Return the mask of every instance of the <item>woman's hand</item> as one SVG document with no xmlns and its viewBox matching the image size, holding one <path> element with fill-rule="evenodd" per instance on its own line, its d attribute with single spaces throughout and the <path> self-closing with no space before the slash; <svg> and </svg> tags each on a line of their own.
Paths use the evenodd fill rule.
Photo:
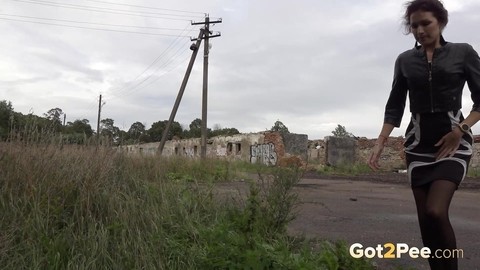
<svg viewBox="0 0 480 270">
<path fill-rule="evenodd" d="M 438 160 L 446 157 L 450 157 L 454 155 L 460 144 L 460 141 L 464 133 L 457 128 L 455 128 L 455 129 L 448 133 L 439 140 L 435 145 L 436 147 L 440 146 L 440 148 L 436 155 L 436 159 Z"/>
<path fill-rule="evenodd" d="M 368 164 L 371 169 L 375 171 L 379 169 L 380 167 L 379 162 L 378 164 L 379 159 L 384 147 L 384 145 L 386 141 L 386 137 L 382 136 L 380 136 L 377 140 L 373 148 L 368 161 Z"/>
</svg>

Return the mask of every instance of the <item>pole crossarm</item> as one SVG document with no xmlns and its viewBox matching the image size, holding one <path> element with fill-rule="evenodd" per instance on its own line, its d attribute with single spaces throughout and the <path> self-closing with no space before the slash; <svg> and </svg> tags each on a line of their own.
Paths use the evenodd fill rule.
<svg viewBox="0 0 480 270">
<path fill-rule="evenodd" d="M 211 24 L 222 23 L 222 19 L 220 17 L 218 20 L 214 21 L 209 21 L 208 24 Z M 204 22 L 192 22 L 191 25 L 202 25 L 206 24 L 205 20 Z"/>
</svg>

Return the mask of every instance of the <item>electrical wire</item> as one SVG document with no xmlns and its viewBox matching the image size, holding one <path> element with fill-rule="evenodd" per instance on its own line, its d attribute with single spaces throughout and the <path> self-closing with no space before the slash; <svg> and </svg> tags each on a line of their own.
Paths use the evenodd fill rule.
<svg viewBox="0 0 480 270">
<path fill-rule="evenodd" d="M 135 79 L 132 83 L 128 84 L 131 86 L 122 88 L 122 89 L 123 90 L 113 94 L 114 96 L 119 97 L 123 97 L 128 95 L 132 93 L 136 90 L 138 90 L 143 88 L 145 87 L 139 87 L 143 84 L 148 80 L 153 77 L 153 75 L 161 69 L 167 66 L 177 58 L 176 54 L 178 54 L 178 50 L 167 63 L 166 61 L 163 65 L 159 66 L 147 76 L 141 80 L 135 83 Z"/>
<path fill-rule="evenodd" d="M 136 34 L 148 35 L 161 36 L 167 36 L 176 37 L 179 35 L 171 34 L 154 33 L 144 32 L 133 31 L 121 30 L 109 29 L 101 28 L 87 27 L 81 26 L 77 26 L 62 24 L 43 22 L 32 21 L 16 19 L 6 18 L 1 18 L 0 16 L 0 20 L 4 20 L 21 22 L 39 24 L 65 27 L 81 29 L 94 30 L 100 31 L 115 32 L 123 33 Z M 190 37 L 188 36 L 182 36 L 185 37 Z"/>
<path fill-rule="evenodd" d="M 0 13 L 0 20 L 13 21 L 38 24 L 49 25 L 73 28 L 135 34 L 166 36 L 175 37 L 175 39 L 165 51 L 161 54 L 141 73 L 129 84 L 112 93 L 114 98 L 122 97 L 131 94 L 135 91 L 145 88 L 156 82 L 163 76 L 174 70 L 184 63 L 188 57 L 178 62 L 176 61 L 188 50 L 188 46 L 184 46 L 190 41 L 184 41 L 170 57 L 155 69 L 147 76 L 138 82 L 138 80 L 162 60 L 166 59 L 166 55 L 169 50 L 172 51 L 181 38 L 190 36 L 182 34 L 186 31 L 187 27 L 178 35 L 147 32 L 131 31 L 73 25 L 61 23 L 96 25 L 110 27 L 161 30 L 170 30 L 177 31 L 181 29 L 129 25 L 109 24 L 47 18 L 35 17 Z M 126 7 L 167 11 L 163 13 L 143 11 L 135 11 L 122 9 L 104 8 L 104 7 L 67 4 L 50 1 L 40 0 L 11 0 L 18 2 L 78 10 L 107 13 L 121 15 L 136 16 L 148 18 L 154 18 L 193 22 L 190 20 L 177 18 L 179 17 L 194 17 L 203 18 L 203 16 L 197 16 L 177 14 L 171 14 L 171 12 L 198 14 L 202 14 L 207 16 L 207 13 L 142 6 L 136 5 L 122 4 L 96 0 L 86 0 L 86 1 Z M 88 111 L 92 110 L 98 105 L 94 102 L 91 102 Z M 164 69 L 163 73 L 153 79 L 151 79 L 160 69 Z M 35 20 L 51 21 L 50 22 L 34 21 Z M 172 67 L 166 71 L 165 69 L 170 66 Z M 172 62 L 177 64 L 172 66 Z M 194 31 L 190 28 L 189 32 Z M 85 118 L 83 114 L 81 118 Z M 131 84 L 136 81 L 134 85 Z"/>
<path fill-rule="evenodd" d="M 152 80 L 146 84 L 144 84 L 147 80 L 153 77 L 154 74 L 160 70 L 160 69 L 165 68 L 177 59 L 178 59 L 180 55 L 183 55 L 188 49 L 187 45 L 179 48 L 173 55 L 170 59 L 161 66 L 157 67 L 154 72 L 153 72 L 147 77 L 140 82 L 131 89 L 130 88 L 129 92 L 141 90 L 149 86 L 160 79 L 163 76 L 167 74 L 175 69 L 181 64 L 185 62 L 185 60 L 180 61 L 177 65 L 170 69 L 157 76 Z M 188 55 L 187 57 L 184 59 L 188 59 Z M 128 95 L 129 94 L 125 94 L 124 96 Z M 143 83 L 144 85 L 142 86 Z"/>
<path fill-rule="evenodd" d="M 182 33 L 183 35 L 183 32 L 187 31 L 188 25 L 181 34 L 162 52 L 147 68 L 133 79 L 132 82 L 123 87 L 118 90 L 116 90 L 114 96 L 118 97 L 125 96 L 128 92 L 132 92 L 133 91 L 150 78 L 161 68 L 165 66 L 165 64 L 156 68 L 152 73 L 145 78 L 140 81 L 136 83 L 133 83 L 136 81 L 144 74 L 162 59 L 162 57 L 166 55 L 170 49 L 171 48 L 176 45 L 176 44 L 180 39 Z M 171 59 L 175 57 L 179 50 L 177 50 L 173 55 Z M 189 33 L 193 31 L 193 29 L 191 29 L 186 33 Z M 185 43 L 184 45 L 183 45 L 178 48 L 184 48 Z"/>
<path fill-rule="evenodd" d="M 150 12 L 140 11 L 133 11 L 118 9 L 114 9 L 106 8 L 91 6 L 87 6 L 71 4 L 66 4 L 49 1 L 37 0 L 11 0 L 13 1 L 32 4 L 65 8 L 79 10 L 99 12 L 114 14 L 124 15 L 145 17 L 152 18 L 158 18 L 172 20 L 190 21 L 191 20 L 166 17 L 162 16 L 186 17 L 192 17 L 192 16 L 176 14 L 170 14 Z M 159 16 L 151 16 L 153 15 L 161 15 Z"/>
<path fill-rule="evenodd" d="M 147 84 L 138 89 L 139 90 L 141 90 L 151 85 L 156 82 L 163 76 L 169 73 L 178 68 L 181 64 L 186 63 L 189 57 L 190 56 L 188 56 L 179 61 L 177 65 L 176 65 L 172 68 L 168 70 L 159 76 L 152 80 Z M 182 53 L 182 54 L 189 49 L 186 48 Z"/>
<path fill-rule="evenodd" d="M 150 7 L 137 5 L 125 4 L 115 3 L 106 1 L 92 0 L 86 0 L 84 1 L 92 2 L 103 3 L 113 5 L 124 6 L 149 9 L 159 10 L 163 10 L 175 12 L 189 13 L 196 14 L 205 14 L 204 12 L 186 11 L 182 10 L 170 9 L 154 7 Z"/>
<path fill-rule="evenodd" d="M 164 30 L 171 30 L 180 31 L 184 29 L 174 28 L 155 27 L 141 26 L 126 25 L 114 24 L 96 23 L 81 21 L 67 20 L 48 18 L 36 17 L 19 15 L 9 14 L 0 13 L 0 16 L 4 16 L 21 18 L 32 19 L 43 20 L 60 22 L 64 22 L 82 24 L 87 24 L 105 26 L 119 27 L 136 28 L 143 29 Z"/>
</svg>

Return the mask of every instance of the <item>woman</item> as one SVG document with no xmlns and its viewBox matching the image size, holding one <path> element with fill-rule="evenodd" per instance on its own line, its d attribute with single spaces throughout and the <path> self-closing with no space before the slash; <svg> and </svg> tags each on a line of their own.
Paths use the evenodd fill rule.
<svg viewBox="0 0 480 270">
<path fill-rule="evenodd" d="M 449 220 L 448 211 L 454 192 L 466 175 L 472 151 L 473 137 L 470 128 L 480 120 L 480 58 L 470 44 L 445 42 L 442 32 L 448 22 L 448 12 L 439 0 L 415 0 L 407 3 L 404 19 L 407 34 L 412 33 L 416 41 L 414 47 L 399 55 L 395 63 L 393 85 L 385 108 L 384 123 L 368 162 L 370 167 L 376 171 L 379 167 L 378 161 L 386 141 L 394 127 L 399 127 L 402 119 L 407 93 L 409 97 L 411 116 L 411 120 L 405 133 L 405 151 L 408 170 L 408 176 L 414 195 L 422 238 L 425 246 L 430 248 L 433 256 L 437 249 L 456 249 L 456 241 L 454 232 Z M 457 269 L 457 258 L 429 258 L 430 269 Z M 465 119 L 461 110 L 462 90 L 467 81 L 474 105 Z"/>
</svg>

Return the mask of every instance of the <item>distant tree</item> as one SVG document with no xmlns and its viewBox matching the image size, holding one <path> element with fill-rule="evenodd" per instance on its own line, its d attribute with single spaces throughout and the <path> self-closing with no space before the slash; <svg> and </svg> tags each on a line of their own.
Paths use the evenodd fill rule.
<svg viewBox="0 0 480 270">
<path fill-rule="evenodd" d="M 214 130 L 210 132 L 210 136 L 212 137 L 219 136 L 229 136 L 237 134 L 241 134 L 240 133 L 236 128 L 222 128 L 218 129 L 214 129 Z"/>
<path fill-rule="evenodd" d="M 188 127 L 191 128 L 187 131 L 189 131 L 190 138 L 200 138 L 202 135 L 202 119 L 198 118 L 197 118 L 193 120 Z"/>
<path fill-rule="evenodd" d="M 114 120 L 109 118 L 105 118 L 107 119 L 102 119 L 100 122 L 100 135 L 104 137 L 108 137 L 109 138 L 111 143 L 116 143 L 119 141 L 120 129 L 114 125 Z"/>
<path fill-rule="evenodd" d="M 281 133 L 290 133 L 288 129 L 281 121 L 277 120 L 274 124 L 270 130 L 271 131 L 277 131 Z"/>
<path fill-rule="evenodd" d="M 132 124 L 128 131 L 128 136 L 129 140 L 134 142 L 135 143 L 139 142 L 140 137 L 146 133 L 146 129 L 144 124 L 140 122 L 136 122 Z"/>
<path fill-rule="evenodd" d="M 332 131 L 333 136 L 338 137 L 354 137 L 354 135 L 346 130 L 345 126 L 338 124 L 334 131 Z"/>
<path fill-rule="evenodd" d="M 63 113 L 62 109 L 58 108 L 55 108 L 51 109 L 44 114 L 44 116 L 49 122 L 49 126 L 50 130 L 57 132 L 61 131 L 62 126 L 62 122 L 61 117 L 64 113 Z"/>
<path fill-rule="evenodd" d="M 186 138 L 200 138 L 201 136 L 201 128 L 202 120 L 198 118 L 196 118 L 191 122 L 189 126 L 189 130 L 184 132 Z"/>
<path fill-rule="evenodd" d="M 195 119 L 190 123 L 189 128 L 192 129 L 198 129 L 200 130 L 201 128 L 202 120 L 198 118 Z"/>
<path fill-rule="evenodd" d="M 63 133 L 68 134 L 85 134 L 87 138 L 91 137 L 93 134 L 93 130 L 87 119 L 78 120 L 80 119 L 78 119 L 73 122 L 68 122 L 65 127 Z"/>
<path fill-rule="evenodd" d="M 10 101 L 2 100 L 4 101 L 0 101 L 0 140 L 2 140 L 6 139 L 10 130 L 12 123 L 13 123 L 14 113 L 13 107 Z"/>
<path fill-rule="evenodd" d="M 222 129 L 221 125 L 219 124 L 214 124 L 213 129 L 213 131 L 220 130 Z"/>
<path fill-rule="evenodd" d="M 119 128 L 118 133 L 118 137 L 115 144 L 120 145 L 130 144 L 129 137 L 129 133 L 127 131 L 121 130 Z"/>
<path fill-rule="evenodd" d="M 43 117 L 38 116 L 31 113 L 24 115 L 18 112 L 13 112 L 13 132 L 17 133 L 20 137 L 25 139 L 28 138 L 32 138 L 32 135 L 35 135 L 35 139 L 41 139 L 42 136 L 52 131 L 51 122 L 47 119 Z M 39 133 L 41 136 L 39 137 Z"/>
<path fill-rule="evenodd" d="M 148 143 L 152 141 L 152 140 L 149 134 L 147 132 L 145 133 L 139 136 L 141 137 L 138 138 L 138 142 L 141 143 Z"/>
<path fill-rule="evenodd" d="M 152 141 L 156 141 L 157 142 L 161 141 L 163 134 L 164 131 L 168 122 L 168 120 L 162 120 L 164 121 L 159 121 L 152 124 L 151 128 L 147 131 L 147 133 L 150 137 Z M 171 140 L 174 136 L 181 137 L 182 137 L 183 131 L 182 127 L 181 127 L 180 123 L 174 121 L 170 127 L 169 133 L 167 135 L 167 140 Z"/>
</svg>

